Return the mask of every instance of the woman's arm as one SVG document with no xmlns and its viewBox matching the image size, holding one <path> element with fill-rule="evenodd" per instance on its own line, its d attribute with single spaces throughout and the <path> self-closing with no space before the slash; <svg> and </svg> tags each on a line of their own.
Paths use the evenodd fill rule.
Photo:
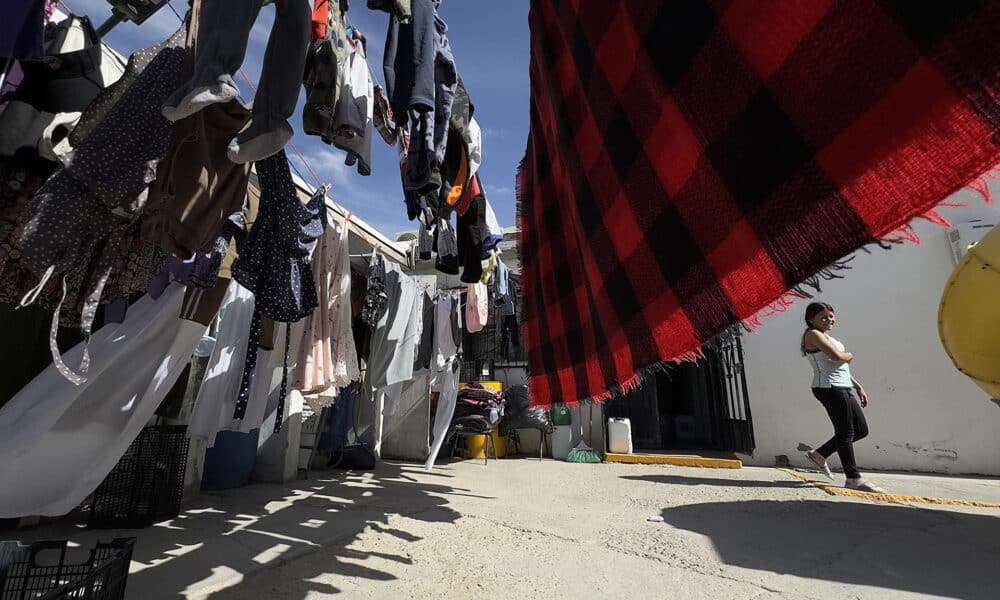
<svg viewBox="0 0 1000 600">
<path fill-rule="evenodd" d="M 852 375 L 851 379 L 854 387 L 858 394 L 862 407 L 867 407 L 869 400 L 868 396 L 865 390 L 860 382 Z"/>
<path fill-rule="evenodd" d="M 807 350 L 811 344 L 817 350 L 821 351 L 832 359 L 848 363 L 853 360 L 853 353 L 838 350 L 832 343 L 827 336 L 815 330 L 809 330 L 805 335 L 806 346 Z"/>
</svg>

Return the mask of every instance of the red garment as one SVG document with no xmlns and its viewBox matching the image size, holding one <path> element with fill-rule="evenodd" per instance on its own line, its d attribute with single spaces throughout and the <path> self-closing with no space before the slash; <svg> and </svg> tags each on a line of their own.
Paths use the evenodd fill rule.
<svg viewBox="0 0 1000 600">
<path fill-rule="evenodd" d="M 1000 2 L 891 2 L 884 0 L 785 2 L 733 1 L 532 0 L 531 113 L 529 142 L 519 178 L 526 343 L 530 359 L 532 404 L 606 397 L 636 384 L 642 369 L 666 361 L 693 357 L 701 346 L 725 329 L 788 297 L 789 289 L 864 244 L 885 238 L 1000 162 Z"/>
<path fill-rule="evenodd" d="M 478 196 L 482 194 L 481 184 L 480 183 L 478 173 L 473 176 L 464 190 L 458 205 L 456 208 L 456 213 L 460 216 L 464 215 L 471 205 L 472 201 Z"/>
<path fill-rule="evenodd" d="M 312 17 L 312 41 L 315 42 L 326 37 L 328 24 L 330 19 L 330 13 L 329 0 L 314 0 L 314 9 Z"/>
</svg>

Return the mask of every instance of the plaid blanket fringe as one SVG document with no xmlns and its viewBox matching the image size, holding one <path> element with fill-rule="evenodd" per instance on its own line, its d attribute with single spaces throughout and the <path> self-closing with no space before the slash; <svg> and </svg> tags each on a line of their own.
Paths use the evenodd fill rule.
<svg viewBox="0 0 1000 600">
<path fill-rule="evenodd" d="M 786 312 L 802 301 L 812 299 L 823 292 L 822 282 L 847 278 L 845 271 L 851 270 L 856 253 L 852 254 L 831 264 L 792 288 L 751 316 L 739 322 L 739 326 L 749 333 L 764 325 L 764 319 Z M 704 348 L 713 341 L 709 340 L 704 344 L 674 357 L 636 369 L 632 376 L 620 382 L 610 384 L 606 390 L 592 396 L 577 398 L 565 398 L 558 400 L 573 408 L 591 403 L 603 403 L 622 398 L 639 389 L 649 379 L 669 371 L 668 365 L 705 360 Z M 858 250 L 870 255 L 875 251 L 886 252 L 901 244 L 921 244 L 921 239 L 911 224 L 907 223 L 880 239 L 862 247 Z M 974 192 L 987 204 L 995 203 L 988 181 L 1000 179 L 1000 166 L 976 178 L 965 187 Z M 953 225 L 938 212 L 938 208 L 951 207 L 955 208 L 966 207 L 966 203 L 956 203 L 945 200 L 923 215 L 917 217 L 944 228 L 949 228 Z M 524 194 L 522 190 L 523 163 L 518 168 L 515 178 L 517 182 L 515 211 L 518 224 L 522 226 L 522 202 Z M 530 271 L 530 266 L 521 261 L 523 271 Z M 525 281 L 530 279 L 530 274 L 521 275 Z M 533 376 L 529 364 L 529 378 Z M 534 398 L 532 404 L 537 404 Z"/>
<path fill-rule="evenodd" d="M 945 227 L 949 222 L 935 210 L 966 185 L 990 201 L 988 183 L 1000 161 L 999 48 L 1000 4 L 974 1 L 931 5 L 878 0 L 769 5 L 747 0 L 680 0 L 676 2 L 532 0 L 531 126 L 525 157 L 516 174 L 525 323 L 532 404 L 599 402 L 626 394 L 666 363 L 698 360 L 704 345 L 735 323 L 749 329 L 821 291 L 822 282 L 842 278 L 857 250 L 869 252 L 920 241 L 910 223 L 918 217 Z"/>
</svg>

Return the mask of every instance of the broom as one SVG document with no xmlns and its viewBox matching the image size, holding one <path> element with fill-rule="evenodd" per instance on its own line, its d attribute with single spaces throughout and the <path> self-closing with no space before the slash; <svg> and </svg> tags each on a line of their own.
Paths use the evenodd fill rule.
<svg viewBox="0 0 1000 600">
<path fill-rule="evenodd" d="M 568 453 L 567 461 L 573 463 L 601 463 L 602 460 L 598 452 L 587 445 L 584 441 L 583 435 L 582 410 L 578 405 L 578 411 L 580 419 L 580 441 L 578 445 Z M 590 410 L 590 427 L 592 436 L 592 404 Z"/>
</svg>

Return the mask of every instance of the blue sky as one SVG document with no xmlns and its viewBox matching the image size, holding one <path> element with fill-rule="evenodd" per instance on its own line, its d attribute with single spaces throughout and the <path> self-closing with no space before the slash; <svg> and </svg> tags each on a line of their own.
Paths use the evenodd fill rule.
<svg viewBox="0 0 1000 600">
<path fill-rule="evenodd" d="M 484 133 L 484 160 L 480 173 L 488 195 L 502 225 L 514 225 L 514 178 L 517 165 L 523 154 L 527 134 L 529 93 L 528 66 L 529 55 L 528 0 L 444 0 L 439 14 L 449 25 L 448 36 L 463 80 L 476 106 L 476 117 Z M 330 196 L 387 235 L 416 228 L 407 219 L 402 199 L 397 153 L 376 135 L 373 143 L 372 176 L 363 177 L 344 165 L 343 153 L 301 132 L 301 96 L 299 110 L 291 121 L 296 133 L 294 141 L 321 178 L 334 186 Z M 105 38 L 106 42 L 125 55 L 163 40 L 179 27 L 178 19 L 169 8 L 164 8 L 140 27 L 130 23 L 120 24 Z M 382 57 L 389 15 L 367 9 L 365 0 L 351 0 L 350 21 L 367 36 L 370 63 L 379 80 L 383 80 Z M 273 5 L 264 8 L 253 30 L 244 68 L 256 86 L 274 12 Z M 110 5 L 104 0 L 65 0 L 73 12 L 89 15 L 96 27 L 110 15 Z M 315 182 L 290 149 L 289 159 L 309 183 Z M 187 0 L 173 0 L 172 4 L 182 15 L 187 9 Z M 249 88 L 238 78 L 245 100 L 253 97 Z"/>
</svg>

